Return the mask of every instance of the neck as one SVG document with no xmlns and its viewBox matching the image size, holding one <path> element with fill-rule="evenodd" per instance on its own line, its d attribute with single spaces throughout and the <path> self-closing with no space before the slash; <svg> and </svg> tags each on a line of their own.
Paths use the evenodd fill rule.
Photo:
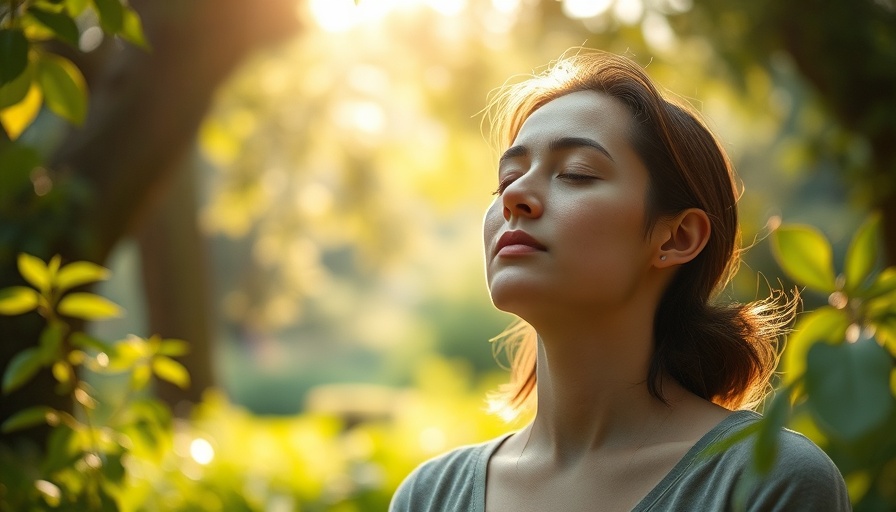
<svg viewBox="0 0 896 512">
<path fill-rule="evenodd" d="M 539 333 L 537 364 L 538 400 L 536 417 L 530 428 L 529 446 L 547 450 L 559 461 L 571 459 L 593 450 L 636 450 L 670 413 L 670 406 L 649 394 L 647 384 L 648 369 L 653 349 L 653 322 L 630 321 L 651 316 L 638 312 L 627 315 L 618 311 L 603 318 L 586 322 L 573 322 L 568 317 L 559 322 L 556 315 L 552 321 L 534 326 Z M 675 400 L 681 388 L 670 379 L 664 379 L 666 397 Z"/>
</svg>

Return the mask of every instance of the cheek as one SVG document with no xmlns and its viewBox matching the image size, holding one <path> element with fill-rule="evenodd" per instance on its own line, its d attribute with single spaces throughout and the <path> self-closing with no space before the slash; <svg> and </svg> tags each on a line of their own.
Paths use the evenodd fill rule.
<svg viewBox="0 0 896 512">
<path fill-rule="evenodd" d="M 500 228 L 504 221 L 502 211 L 502 207 L 499 200 L 495 200 L 486 211 L 483 221 L 483 231 L 484 241 L 487 248 Z"/>
</svg>

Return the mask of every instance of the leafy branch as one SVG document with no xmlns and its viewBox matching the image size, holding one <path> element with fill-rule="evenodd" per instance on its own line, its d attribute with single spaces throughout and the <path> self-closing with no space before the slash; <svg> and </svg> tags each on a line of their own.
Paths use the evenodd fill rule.
<svg viewBox="0 0 896 512">
<path fill-rule="evenodd" d="M 132 436 L 137 432 L 156 437 L 167 429 L 171 412 L 158 400 L 138 398 L 150 383 L 153 375 L 182 387 L 189 387 L 189 374 L 183 366 L 172 358 L 185 354 L 188 347 L 184 341 L 155 336 L 145 339 L 135 336 L 109 344 L 74 328 L 83 321 L 101 320 L 119 316 L 122 312 L 119 306 L 96 294 L 74 290 L 108 278 L 109 270 L 84 260 L 61 266 L 61 257 L 55 256 L 48 263 L 25 253 L 18 256 L 18 270 L 29 286 L 16 286 L 0 289 L 0 314 L 17 315 L 36 311 L 46 322 L 36 346 L 28 347 L 14 356 L 3 375 L 1 392 L 8 394 L 22 388 L 43 368 L 49 367 L 57 383 L 56 393 L 71 397 L 73 413 L 38 405 L 22 410 L 8 418 L 0 427 L 4 434 L 46 423 L 55 429 L 48 452 L 45 473 L 35 484 L 34 489 L 48 505 L 56 506 L 66 498 L 74 505 L 97 511 L 113 501 L 114 487 L 122 485 L 125 473 L 122 459 L 133 445 Z M 96 390 L 83 377 L 83 369 L 100 374 L 128 373 L 129 379 L 124 398 L 103 415 L 97 413 L 100 403 Z"/>
</svg>

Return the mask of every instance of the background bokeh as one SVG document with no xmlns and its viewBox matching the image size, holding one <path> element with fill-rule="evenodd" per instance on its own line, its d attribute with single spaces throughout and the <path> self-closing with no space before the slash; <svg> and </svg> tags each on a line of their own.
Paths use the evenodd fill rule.
<svg viewBox="0 0 896 512">
<path fill-rule="evenodd" d="M 699 0 L 269 0 L 224 3 L 130 2 L 143 20 L 151 50 L 141 50 L 96 31 L 97 18 L 81 20 L 80 49 L 55 48 L 81 67 L 91 92 L 91 111 L 79 129 L 44 110 L 16 142 L 34 149 L 46 163 L 29 174 L 29 209 L 2 194 L 4 286 L 16 283 L 13 261 L 17 252 L 98 261 L 112 269 L 112 277 L 94 290 L 124 307 L 124 317 L 87 326 L 98 339 L 118 340 L 132 333 L 187 339 L 192 353 L 182 360 L 194 379 L 188 391 L 160 384 L 155 391 L 176 413 L 169 436 L 155 446 L 159 453 L 127 466 L 134 480 L 118 504 L 127 509 L 210 510 L 383 510 L 399 480 L 419 461 L 459 444 L 483 440 L 514 427 L 484 413 L 485 394 L 506 377 L 488 342 L 513 320 L 491 306 L 483 278 L 480 223 L 496 183 L 495 154 L 485 140 L 481 113 L 491 89 L 539 70 L 570 48 L 581 46 L 625 54 L 643 66 L 662 88 L 693 103 L 725 143 L 744 187 L 740 208 L 746 251 L 741 269 L 723 299 L 747 302 L 792 285 L 774 263 L 767 236 L 783 222 L 819 225 L 841 260 L 850 238 L 870 210 L 884 205 L 884 248 L 891 246 L 894 157 L 879 140 L 892 133 L 893 80 L 895 7 L 890 0 L 827 3 Z M 130 174 L 149 177 L 105 202 L 103 192 L 90 192 L 90 183 L 108 184 L 109 194 Z M 118 400 L 122 379 L 94 376 L 89 379 L 106 401 Z M 6 406 L 37 400 L 37 384 L 12 396 Z M 113 120 L 103 116 L 129 101 L 144 104 Z M 827 295 L 803 294 L 806 310 L 828 303 Z M 78 170 L 93 163 L 94 172 L 82 191 Z M 857 500 L 871 484 L 864 480 L 850 485 Z M 77 200 L 88 205 L 69 217 L 65 209 Z M 84 243 L 69 240 L 80 229 L 88 232 Z M 8 338 L 22 327 L 2 323 Z M 144 80 L 147 88 L 128 87 L 128 80 Z"/>
</svg>

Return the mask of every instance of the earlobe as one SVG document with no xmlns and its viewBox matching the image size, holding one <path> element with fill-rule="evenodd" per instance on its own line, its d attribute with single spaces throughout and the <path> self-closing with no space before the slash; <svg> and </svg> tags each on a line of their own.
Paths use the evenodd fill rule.
<svg viewBox="0 0 896 512">
<path fill-rule="evenodd" d="M 691 208 L 678 214 L 667 223 L 665 232 L 667 237 L 660 247 L 660 253 L 657 259 L 657 266 L 665 267 L 685 264 L 698 256 L 708 242 L 711 232 L 711 226 L 707 213 L 701 209 Z"/>
</svg>

